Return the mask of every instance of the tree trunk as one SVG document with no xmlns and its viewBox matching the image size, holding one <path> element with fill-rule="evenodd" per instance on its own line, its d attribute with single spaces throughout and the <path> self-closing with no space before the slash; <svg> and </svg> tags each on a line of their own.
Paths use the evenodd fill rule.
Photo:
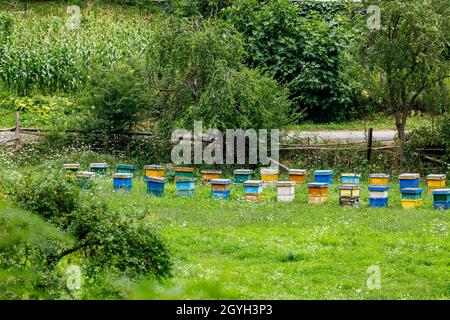
<svg viewBox="0 0 450 320">
<path fill-rule="evenodd" d="M 404 150 L 406 139 L 406 135 L 405 130 L 407 111 L 405 117 L 405 112 L 401 113 L 402 112 L 397 112 L 395 113 L 396 127 L 398 132 L 399 142 L 399 150 L 400 166 L 403 167 L 405 160 L 405 150 Z"/>
</svg>

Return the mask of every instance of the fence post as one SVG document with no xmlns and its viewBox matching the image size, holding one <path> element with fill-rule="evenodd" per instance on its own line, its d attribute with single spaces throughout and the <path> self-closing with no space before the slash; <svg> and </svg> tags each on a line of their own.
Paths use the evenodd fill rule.
<svg viewBox="0 0 450 320">
<path fill-rule="evenodd" d="M 15 145 L 16 149 L 20 148 L 20 123 L 19 112 L 16 112 L 16 117 L 15 134 Z"/>
<path fill-rule="evenodd" d="M 367 155 L 367 159 L 369 162 L 371 161 L 372 149 L 373 131 L 373 128 L 369 128 L 368 133 L 368 144 Z"/>
</svg>

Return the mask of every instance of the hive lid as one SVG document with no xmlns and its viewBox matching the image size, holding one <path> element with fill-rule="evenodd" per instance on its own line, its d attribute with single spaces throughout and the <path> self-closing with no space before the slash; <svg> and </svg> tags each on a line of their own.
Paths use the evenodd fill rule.
<svg viewBox="0 0 450 320">
<path fill-rule="evenodd" d="M 278 181 L 277 183 L 276 181 L 276 186 L 279 187 L 292 187 L 296 185 L 295 181 Z"/>
<path fill-rule="evenodd" d="M 244 182 L 244 186 L 261 186 L 263 185 L 263 181 L 261 180 L 248 180 Z"/>
<path fill-rule="evenodd" d="M 399 177 L 397 178 L 404 180 L 411 180 L 420 178 L 420 174 L 414 173 L 406 173 L 399 175 Z"/>
<path fill-rule="evenodd" d="M 427 180 L 442 180 L 446 179 L 446 174 L 430 174 L 426 176 Z"/>
<path fill-rule="evenodd" d="M 91 177 L 95 175 L 95 173 L 93 172 L 86 171 L 82 171 L 80 172 L 79 172 L 75 175 L 78 177 Z"/>
<path fill-rule="evenodd" d="M 307 173 L 307 170 L 305 169 L 290 169 L 288 170 L 289 174 L 292 174 L 297 175 L 295 174 L 303 175 Z"/>
<path fill-rule="evenodd" d="M 328 184 L 326 183 L 312 182 L 314 183 L 309 183 L 307 184 L 308 188 L 327 188 L 328 186 Z"/>
<path fill-rule="evenodd" d="M 133 169 L 134 171 L 135 167 L 134 165 L 121 164 L 117 164 L 116 167 L 118 169 Z"/>
<path fill-rule="evenodd" d="M 403 194 L 405 193 L 408 194 L 421 194 L 423 192 L 423 188 L 404 188 L 399 191 Z"/>
<path fill-rule="evenodd" d="M 216 185 L 214 184 L 222 185 L 226 185 L 231 184 L 231 180 L 229 179 L 212 179 L 211 182 L 211 184 Z"/>
<path fill-rule="evenodd" d="M 370 185 L 368 188 L 369 191 L 388 191 L 389 189 L 389 187 L 385 185 Z"/>
<path fill-rule="evenodd" d="M 236 169 L 235 171 L 234 169 L 234 174 L 241 175 L 251 175 L 253 171 L 254 170 L 248 169 Z"/>
<path fill-rule="evenodd" d="M 348 185 L 340 185 L 338 188 L 341 190 L 356 190 L 360 189 L 360 186 L 358 185 L 354 185 L 350 184 Z"/>
<path fill-rule="evenodd" d="M 194 172 L 194 168 L 190 167 L 176 167 L 173 169 L 177 172 Z"/>
<path fill-rule="evenodd" d="M 262 168 L 260 171 L 261 174 L 278 174 L 279 172 L 279 170 L 278 169 L 270 168 Z"/>
<path fill-rule="evenodd" d="M 90 163 L 89 166 L 91 168 L 107 168 L 108 166 L 108 164 L 106 163 Z"/>
<path fill-rule="evenodd" d="M 63 168 L 67 169 L 68 168 L 80 168 L 80 164 L 63 164 Z"/>
<path fill-rule="evenodd" d="M 195 182 L 196 180 L 196 178 L 192 177 L 175 177 L 175 181 L 176 183 L 181 182 Z"/>
<path fill-rule="evenodd" d="M 131 173 L 113 173 L 112 176 L 114 178 L 119 178 L 123 179 L 132 178 L 133 176 L 133 174 Z"/>
<path fill-rule="evenodd" d="M 370 174 L 369 177 L 372 178 L 390 178 L 390 174 L 380 173 L 373 173 L 375 174 Z"/>
<path fill-rule="evenodd" d="M 450 195 L 450 189 L 434 189 L 436 190 L 432 190 L 432 194 L 435 195 L 435 194 L 438 195 Z"/>
<path fill-rule="evenodd" d="M 342 173 L 341 176 L 344 177 L 356 177 L 360 178 L 361 175 L 360 174 L 352 173 Z"/>
<path fill-rule="evenodd" d="M 144 170 L 162 170 L 165 168 L 161 165 L 145 165 L 144 168 Z"/>
<path fill-rule="evenodd" d="M 148 177 L 146 178 L 147 180 L 148 181 L 162 183 L 166 182 L 166 178 L 164 177 Z"/>
<path fill-rule="evenodd" d="M 221 176 L 222 172 L 221 170 L 203 170 L 202 169 L 201 174 L 220 174 Z"/>
<path fill-rule="evenodd" d="M 316 170 L 315 172 L 314 170 L 314 175 L 331 175 L 335 172 L 332 170 Z"/>
</svg>

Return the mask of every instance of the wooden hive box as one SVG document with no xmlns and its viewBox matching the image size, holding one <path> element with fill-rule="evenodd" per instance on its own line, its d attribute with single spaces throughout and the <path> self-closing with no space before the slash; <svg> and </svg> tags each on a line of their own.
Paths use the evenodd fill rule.
<svg viewBox="0 0 450 320">
<path fill-rule="evenodd" d="M 146 182 L 147 184 L 147 193 L 158 197 L 162 197 L 163 196 L 165 187 L 166 179 L 165 177 L 157 176 L 152 176 L 148 177 Z"/>
<path fill-rule="evenodd" d="M 194 175 L 194 168 L 190 167 L 176 167 L 174 168 L 175 172 L 175 179 L 182 178 L 192 178 Z"/>
<path fill-rule="evenodd" d="M 230 194 L 231 190 L 231 180 L 229 179 L 212 179 L 211 182 L 211 195 L 213 199 L 229 199 Z"/>
<path fill-rule="evenodd" d="M 399 175 L 399 177 L 400 189 L 407 188 L 419 188 L 419 185 L 420 175 L 415 173 L 406 173 Z"/>
<path fill-rule="evenodd" d="M 443 210 L 449 210 L 450 208 L 450 189 L 436 189 L 432 191 L 434 203 L 434 209 Z"/>
<path fill-rule="evenodd" d="M 220 179 L 222 175 L 222 171 L 220 170 L 202 170 L 201 173 L 202 183 L 204 184 L 208 184 L 210 183 L 212 179 Z"/>
<path fill-rule="evenodd" d="M 313 204 L 321 204 L 327 201 L 328 197 L 328 183 L 322 182 L 316 182 L 314 183 L 309 183 L 307 184 L 308 188 L 308 203 Z"/>
<path fill-rule="evenodd" d="M 245 181 L 250 180 L 252 179 L 252 175 L 253 171 L 249 169 L 237 169 L 233 171 L 234 177 L 234 183 L 239 184 L 243 184 Z"/>
<path fill-rule="evenodd" d="M 264 183 L 265 184 L 274 185 L 277 180 L 278 182 L 279 175 L 279 171 L 278 169 L 266 168 L 262 168 L 260 171 L 261 179 Z"/>
<path fill-rule="evenodd" d="M 437 189 L 441 189 L 446 187 L 446 175 L 444 174 L 431 174 L 426 176 L 428 188 L 428 192 L 430 193 L 434 190 Z"/>
<path fill-rule="evenodd" d="M 388 185 L 390 177 L 390 175 L 389 174 L 379 173 L 369 174 L 369 185 L 381 185 L 385 186 Z"/>
<path fill-rule="evenodd" d="M 159 165 L 146 165 L 145 167 L 144 165 L 145 177 L 164 177 L 165 175 L 165 169 L 163 166 Z"/>
<path fill-rule="evenodd" d="M 296 182 L 296 185 L 302 184 L 306 183 L 307 173 L 308 175 L 307 170 L 303 169 L 289 169 L 288 173 L 289 177 L 289 180 L 292 181 Z"/>
<path fill-rule="evenodd" d="M 121 191 L 130 192 L 132 189 L 132 184 L 133 174 L 131 173 L 115 173 L 112 175 L 113 181 L 113 185 L 114 191 Z"/>
<path fill-rule="evenodd" d="M 90 163 L 89 165 L 90 171 L 95 173 L 99 175 L 105 175 L 107 174 L 108 164 L 106 163 Z"/>
<path fill-rule="evenodd" d="M 314 182 L 332 184 L 333 180 L 333 176 L 334 172 L 333 170 L 318 170 L 314 171 Z"/>
<path fill-rule="evenodd" d="M 277 201 L 284 202 L 292 202 L 295 198 L 295 188 L 296 182 L 294 181 L 278 181 L 277 183 L 276 181 L 277 193 Z"/>
<path fill-rule="evenodd" d="M 78 182 L 78 183 L 82 189 L 90 189 L 92 186 L 93 185 L 92 180 L 95 174 L 94 172 L 84 171 L 80 171 L 76 173 L 76 178 Z"/>
<path fill-rule="evenodd" d="M 127 173 L 134 174 L 135 170 L 135 166 L 134 165 L 118 164 L 116 166 L 116 173 Z"/>
<path fill-rule="evenodd" d="M 175 179 L 176 185 L 176 192 L 178 196 L 186 197 L 190 197 L 194 196 L 195 192 L 195 183 L 196 179 L 192 177 L 179 177 Z"/>
<path fill-rule="evenodd" d="M 360 174 L 350 173 L 342 173 L 341 176 L 341 183 L 345 185 L 346 184 L 355 185 L 360 184 Z"/>
<path fill-rule="evenodd" d="M 368 189 L 369 189 L 369 206 L 372 207 L 387 207 L 388 205 L 388 195 L 389 187 L 386 185 L 370 185 Z"/>
</svg>

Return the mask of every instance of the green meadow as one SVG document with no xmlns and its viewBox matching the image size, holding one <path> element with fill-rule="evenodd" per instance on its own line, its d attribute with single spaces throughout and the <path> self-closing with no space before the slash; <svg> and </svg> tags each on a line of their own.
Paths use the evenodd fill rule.
<svg viewBox="0 0 450 320">
<path fill-rule="evenodd" d="M 172 251 L 174 260 L 174 278 L 156 286 L 153 282 L 145 282 L 130 292 L 129 298 L 148 299 L 182 298 L 189 299 L 205 298 L 258 299 L 450 299 L 450 244 L 448 233 L 450 218 L 449 212 L 432 210 L 432 196 L 425 193 L 422 207 L 406 210 L 401 207 L 398 186 L 392 183 L 388 209 L 369 208 L 367 185 L 363 185 L 360 208 L 340 207 L 336 182 L 331 186 L 328 202 L 322 205 L 308 205 L 307 200 L 307 189 L 305 185 L 296 187 L 296 200 L 291 203 L 280 203 L 276 201 L 276 189 L 268 188 L 264 190 L 265 200 L 259 203 L 249 203 L 242 199 L 242 186 L 233 187 L 231 198 L 227 200 L 211 200 L 209 187 L 198 185 L 194 198 L 178 198 L 173 183 L 167 184 L 164 197 L 159 198 L 146 194 L 145 184 L 141 178 L 135 178 L 132 192 L 128 194 L 113 193 L 111 178 L 99 178 L 93 192 L 113 206 L 125 209 L 132 207 L 145 208 L 150 218 L 160 226 L 162 234 Z M 373 264 L 381 269 L 381 289 L 368 289 L 367 279 L 372 275 L 366 271 Z"/>
</svg>

